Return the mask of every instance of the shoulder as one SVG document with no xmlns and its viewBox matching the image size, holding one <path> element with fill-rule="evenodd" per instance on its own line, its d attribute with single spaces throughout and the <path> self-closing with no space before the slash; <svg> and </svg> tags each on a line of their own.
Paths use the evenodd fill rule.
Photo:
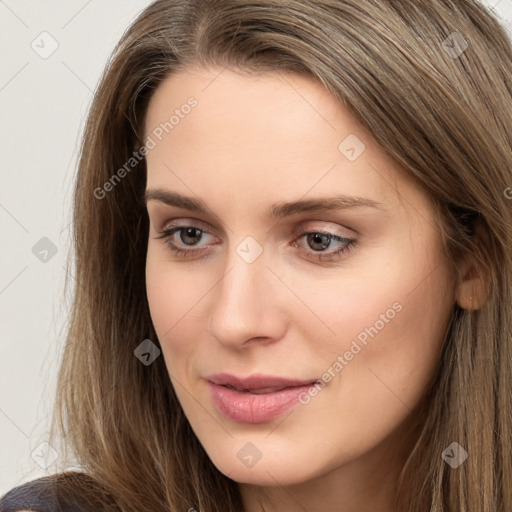
<svg viewBox="0 0 512 512">
<path fill-rule="evenodd" d="M 29 510 L 36 512 L 95 512 L 99 509 L 104 510 L 116 510 L 112 500 L 88 474 L 79 472 L 65 472 L 33 480 L 13 488 L 0 498 L 0 512 L 11 512 Z"/>
</svg>

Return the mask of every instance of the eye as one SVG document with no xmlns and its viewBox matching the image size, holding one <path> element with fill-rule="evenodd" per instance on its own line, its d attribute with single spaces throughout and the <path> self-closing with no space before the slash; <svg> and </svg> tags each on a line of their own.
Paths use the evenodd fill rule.
<svg viewBox="0 0 512 512">
<path fill-rule="evenodd" d="M 196 244 L 204 238 L 204 234 L 207 234 L 208 232 L 195 226 L 178 226 L 173 228 L 161 231 L 160 236 L 155 239 L 164 239 L 166 244 L 173 253 L 184 256 L 193 252 L 200 252 L 200 249 L 189 249 L 181 247 L 172 239 L 176 233 L 179 233 L 180 244 L 181 242 L 186 247 L 195 247 Z"/>
<path fill-rule="evenodd" d="M 311 231 L 301 230 L 298 240 L 305 238 L 308 246 L 312 249 L 311 255 L 320 261 L 329 261 L 335 259 L 337 256 L 349 251 L 354 247 L 356 240 L 351 238 L 343 237 L 330 232 L 320 231 Z M 338 248 L 330 251 L 324 251 L 333 244 L 334 241 L 338 244 Z M 292 245 L 297 245 L 296 241 Z"/>
<path fill-rule="evenodd" d="M 308 246 L 310 250 L 304 249 L 309 256 L 315 258 L 320 261 L 331 261 L 341 254 L 349 251 L 354 247 L 356 240 L 351 238 L 343 237 L 331 232 L 321 231 L 308 231 L 303 229 L 299 234 L 298 238 L 291 243 L 294 247 L 304 246 L 297 241 L 305 238 Z M 195 253 L 200 253 L 204 251 L 198 244 L 207 236 L 213 236 L 207 230 L 191 225 L 182 225 L 161 231 L 159 236 L 155 239 L 164 239 L 164 243 L 168 246 L 172 253 L 179 256 L 185 256 Z M 338 247 L 329 251 L 325 251 L 333 244 L 337 244 Z M 174 236 L 179 233 L 178 240 Z"/>
</svg>

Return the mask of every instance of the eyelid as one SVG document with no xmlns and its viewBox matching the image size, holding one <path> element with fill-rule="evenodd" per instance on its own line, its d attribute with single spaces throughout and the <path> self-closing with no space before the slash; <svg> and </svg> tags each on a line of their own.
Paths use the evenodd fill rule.
<svg viewBox="0 0 512 512">
<path fill-rule="evenodd" d="M 289 243 L 294 247 L 299 247 L 301 239 L 310 234 L 321 234 L 327 236 L 341 244 L 345 245 L 337 250 L 323 251 L 305 251 L 308 255 L 308 259 L 313 258 L 319 262 L 330 263 L 334 263 L 338 261 L 345 255 L 352 251 L 355 246 L 359 244 L 358 237 L 348 236 L 337 233 L 335 229 L 308 227 L 302 225 L 298 233 L 293 234 L 293 240 Z M 187 228 L 193 228 L 207 235 L 214 236 L 209 229 L 203 229 L 204 223 L 195 221 L 187 223 L 175 221 L 165 225 L 156 239 L 164 239 L 164 243 L 169 246 L 169 250 L 177 256 L 185 258 L 189 255 L 196 255 L 200 257 L 206 251 L 208 255 L 204 258 L 208 258 L 212 255 L 208 245 L 204 248 L 198 248 L 198 246 L 193 246 L 189 249 L 181 247 L 170 239 L 173 235 Z"/>
<path fill-rule="evenodd" d="M 190 227 L 194 227 L 206 232 L 211 235 L 217 236 L 214 229 L 210 225 L 203 221 L 197 219 L 191 218 L 181 218 L 179 219 L 175 219 L 164 223 L 161 229 L 156 230 L 160 232 L 164 231 L 168 231 L 176 227 L 183 227 L 181 228 Z"/>
<path fill-rule="evenodd" d="M 359 234 L 355 230 L 341 226 L 341 225 L 334 222 L 328 221 L 306 221 L 306 223 L 302 223 L 298 230 L 299 234 L 314 232 L 330 234 L 334 234 L 343 238 L 352 238 Z M 319 226 L 315 224 L 311 224 L 319 222 L 324 225 Z M 326 227 L 325 224 L 329 224 Z"/>
<path fill-rule="evenodd" d="M 300 226 L 294 230 L 293 236 L 297 237 L 312 232 L 328 234 L 334 234 L 342 238 L 350 239 L 360 235 L 355 229 L 346 229 L 345 233 L 338 230 L 343 226 L 331 221 L 310 220 L 310 221 L 301 222 Z M 164 223 L 161 229 L 156 230 L 160 233 L 164 231 L 168 231 L 176 227 L 195 227 L 205 232 L 210 235 L 217 237 L 216 230 L 207 223 L 198 219 L 192 218 L 179 218 Z M 327 226 L 323 226 L 319 227 L 311 224 L 313 223 L 333 224 L 333 227 Z"/>
</svg>

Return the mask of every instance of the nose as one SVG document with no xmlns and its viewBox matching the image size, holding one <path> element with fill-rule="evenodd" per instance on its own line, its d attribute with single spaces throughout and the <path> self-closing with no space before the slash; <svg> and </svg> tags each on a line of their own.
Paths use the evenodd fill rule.
<svg viewBox="0 0 512 512">
<path fill-rule="evenodd" d="M 212 298 L 213 305 L 210 313 L 208 331 L 221 344 L 227 348 L 234 349 L 242 349 L 255 344 L 266 345 L 276 341 L 284 336 L 286 325 L 286 316 L 280 300 L 285 298 L 283 294 L 283 285 L 275 275 L 268 269 L 264 251 L 253 263 L 248 263 L 234 251 L 226 266 L 227 270 L 222 280 L 215 288 Z"/>
</svg>

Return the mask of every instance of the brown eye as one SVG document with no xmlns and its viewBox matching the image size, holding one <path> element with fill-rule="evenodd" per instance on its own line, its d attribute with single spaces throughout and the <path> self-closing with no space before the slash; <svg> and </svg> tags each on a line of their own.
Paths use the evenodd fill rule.
<svg viewBox="0 0 512 512">
<path fill-rule="evenodd" d="M 327 235 L 322 233 L 311 233 L 307 235 L 307 241 L 309 246 L 314 250 L 322 251 L 327 248 L 328 248 L 332 240 L 331 235 Z"/>
<path fill-rule="evenodd" d="M 209 235 L 208 231 L 192 226 L 179 226 L 161 231 L 160 236 L 155 239 L 163 239 L 172 252 L 178 255 L 184 255 L 195 252 L 202 252 L 202 248 L 195 249 L 187 249 L 180 246 L 181 243 L 185 247 L 196 247 L 199 242 L 207 235 Z M 174 239 L 175 233 L 179 233 L 179 240 Z"/>
<path fill-rule="evenodd" d="M 181 241 L 187 245 L 192 245 L 200 241 L 203 235 L 203 231 L 194 227 L 189 227 L 185 228 L 179 228 L 175 231 L 180 231 L 180 237 Z"/>
<path fill-rule="evenodd" d="M 356 240 L 340 236 L 333 233 L 317 231 L 302 231 L 298 239 L 305 238 L 309 249 L 309 252 L 306 248 L 306 251 L 313 255 L 317 259 L 321 261 L 329 261 L 334 259 L 339 255 L 352 249 L 356 242 Z M 335 243 L 340 245 L 340 247 L 334 250 L 328 251 L 326 250 Z M 293 245 L 297 245 L 296 241 Z"/>
</svg>

